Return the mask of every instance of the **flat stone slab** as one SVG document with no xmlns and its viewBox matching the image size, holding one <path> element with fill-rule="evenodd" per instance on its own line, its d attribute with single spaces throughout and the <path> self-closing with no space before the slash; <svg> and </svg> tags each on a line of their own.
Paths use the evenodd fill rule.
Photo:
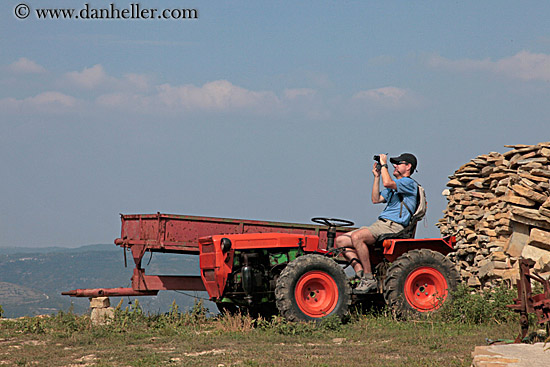
<svg viewBox="0 0 550 367">
<path fill-rule="evenodd" d="M 486 346 L 476 346 L 472 354 L 473 358 L 472 367 L 550 367 L 550 343 L 536 343 L 534 344 L 498 344 Z"/>
</svg>

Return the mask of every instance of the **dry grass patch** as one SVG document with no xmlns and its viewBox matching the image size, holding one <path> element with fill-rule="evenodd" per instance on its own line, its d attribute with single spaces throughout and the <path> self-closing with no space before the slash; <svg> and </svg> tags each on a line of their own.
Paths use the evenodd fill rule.
<svg viewBox="0 0 550 367">
<path fill-rule="evenodd" d="M 15 366 L 122 366 L 126 367 L 153 366 L 302 366 L 330 366 L 425 367 L 470 367 L 471 353 L 476 345 L 483 345 L 486 337 L 494 339 L 514 337 L 518 331 L 516 322 L 503 321 L 499 323 L 471 324 L 432 319 L 397 321 L 388 316 L 372 315 L 354 315 L 345 323 L 338 319 L 327 319 L 320 323 L 291 323 L 277 316 L 270 320 L 254 319 L 247 315 L 228 315 L 211 317 L 200 305 L 190 312 L 182 313 L 175 307 L 165 315 L 145 315 L 137 308 L 123 310 L 118 308 L 112 324 L 92 327 L 87 317 L 64 313 L 40 319 L 31 318 L 9 322 L 0 322 L 0 364 Z"/>
</svg>

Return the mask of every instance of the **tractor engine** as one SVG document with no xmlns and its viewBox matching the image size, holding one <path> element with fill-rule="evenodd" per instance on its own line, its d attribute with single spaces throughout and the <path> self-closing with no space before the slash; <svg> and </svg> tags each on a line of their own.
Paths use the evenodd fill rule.
<svg viewBox="0 0 550 367">
<path fill-rule="evenodd" d="M 270 277 L 268 265 L 264 254 L 254 251 L 249 251 L 245 252 L 235 251 L 232 270 L 228 276 L 225 288 L 223 294 L 225 298 L 238 299 L 244 300 L 246 304 L 250 304 L 254 301 L 260 301 L 253 298 L 260 298 L 267 295 L 272 290 L 270 286 Z"/>
<path fill-rule="evenodd" d="M 289 262 L 304 253 L 299 249 L 284 249 L 284 251 L 272 252 L 267 250 L 253 251 L 235 251 L 233 258 L 233 264 L 232 271 L 228 275 L 226 286 L 223 293 L 224 298 L 228 298 L 237 303 L 244 301 L 244 305 L 249 305 L 253 303 L 274 302 L 274 292 L 277 279 L 280 273 Z"/>
</svg>

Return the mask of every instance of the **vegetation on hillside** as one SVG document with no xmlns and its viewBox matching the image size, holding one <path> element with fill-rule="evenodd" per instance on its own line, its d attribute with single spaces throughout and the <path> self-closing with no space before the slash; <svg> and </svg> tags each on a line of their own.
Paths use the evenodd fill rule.
<svg viewBox="0 0 550 367">
<path fill-rule="evenodd" d="M 94 245 L 71 249 L 17 249 L 22 252 L 12 253 L 0 248 L 0 302 L 4 309 L 4 316 L 11 318 L 55 313 L 60 310 L 67 310 L 72 306 L 76 313 L 83 313 L 87 311 L 89 303 L 88 298 L 75 298 L 61 295 L 61 292 L 81 288 L 129 287 L 133 264 L 129 255 L 128 267 L 124 267 L 124 256 L 122 250 L 114 245 Z M 156 254 L 144 264 L 147 274 L 180 275 L 200 274 L 199 269 L 198 258 L 180 255 Z M 154 312 L 167 312 L 173 299 L 183 308 L 190 309 L 193 305 L 193 300 L 183 294 L 172 291 L 159 292 L 157 297 L 142 298 L 142 309 Z M 118 298 L 112 302 L 119 302 Z"/>
</svg>

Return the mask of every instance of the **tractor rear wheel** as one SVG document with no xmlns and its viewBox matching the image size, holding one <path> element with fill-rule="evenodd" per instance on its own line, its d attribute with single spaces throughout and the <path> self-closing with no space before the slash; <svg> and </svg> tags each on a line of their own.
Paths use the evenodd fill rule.
<svg viewBox="0 0 550 367">
<path fill-rule="evenodd" d="M 452 262 L 446 258 L 441 253 L 426 249 L 412 250 L 399 257 L 388 270 L 384 285 L 384 296 L 386 303 L 398 317 L 417 315 L 423 313 L 437 310 L 446 302 L 450 301 L 451 297 L 450 291 L 455 290 L 460 277 Z"/>
<path fill-rule="evenodd" d="M 347 313 L 351 300 L 351 290 L 343 269 L 332 259 L 317 254 L 303 255 L 288 264 L 277 279 L 275 293 L 277 307 L 282 316 L 291 321 L 318 321 L 324 317 L 334 315 L 341 317 Z"/>
</svg>

